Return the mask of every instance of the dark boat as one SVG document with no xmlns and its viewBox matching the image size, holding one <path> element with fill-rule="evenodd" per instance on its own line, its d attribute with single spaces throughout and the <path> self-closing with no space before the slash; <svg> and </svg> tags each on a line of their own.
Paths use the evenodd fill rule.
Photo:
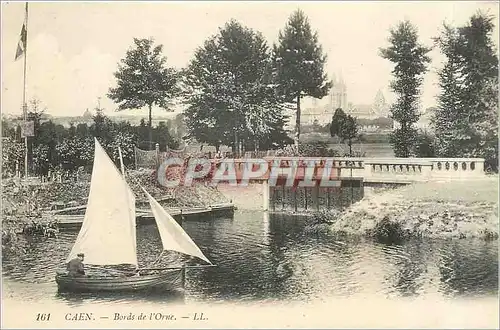
<svg viewBox="0 0 500 330">
<path fill-rule="evenodd" d="M 147 198 L 159 232 L 163 247 L 157 262 L 165 251 L 174 251 L 184 255 L 196 257 L 206 262 L 205 265 L 176 265 L 160 268 L 148 267 L 139 269 L 136 242 L 136 219 L 135 196 L 123 176 L 117 168 L 95 138 L 95 147 L 94 162 L 89 197 L 82 226 L 71 251 L 66 260 L 68 262 L 80 253 L 85 254 L 85 264 L 91 269 L 100 269 L 104 275 L 87 275 L 75 277 L 60 273 L 56 274 L 55 280 L 60 292 L 95 292 L 161 290 L 170 291 L 183 288 L 186 269 L 204 267 L 213 265 L 174 218 L 142 187 Z M 123 265 L 129 266 L 129 270 L 122 270 Z"/>
<path fill-rule="evenodd" d="M 184 268 L 178 269 L 166 270 L 159 274 L 146 275 L 124 276 L 100 276 L 78 277 L 72 277 L 60 274 L 56 275 L 56 281 L 58 285 L 59 291 L 82 292 L 104 292 L 149 291 L 156 290 L 172 291 L 184 287 Z"/>
</svg>

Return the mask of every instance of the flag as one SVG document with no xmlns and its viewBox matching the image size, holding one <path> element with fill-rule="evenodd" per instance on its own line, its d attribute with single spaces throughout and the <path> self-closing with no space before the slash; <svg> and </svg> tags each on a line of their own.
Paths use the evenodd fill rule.
<svg viewBox="0 0 500 330">
<path fill-rule="evenodd" d="M 26 3 L 26 8 L 25 6 L 26 11 L 25 15 L 25 19 L 21 30 L 20 37 L 17 47 L 17 49 L 15 57 L 15 61 L 25 54 L 27 46 L 27 28 L 28 8 L 28 3 Z"/>
</svg>

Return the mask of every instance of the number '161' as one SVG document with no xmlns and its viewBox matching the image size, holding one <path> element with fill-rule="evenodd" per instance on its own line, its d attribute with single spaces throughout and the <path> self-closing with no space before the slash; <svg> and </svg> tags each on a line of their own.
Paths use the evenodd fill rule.
<svg viewBox="0 0 500 330">
<path fill-rule="evenodd" d="M 36 321 L 49 321 L 50 319 L 50 313 L 44 314 L 46 313 L 38 313 L 36 319 Z"/>
</svg>

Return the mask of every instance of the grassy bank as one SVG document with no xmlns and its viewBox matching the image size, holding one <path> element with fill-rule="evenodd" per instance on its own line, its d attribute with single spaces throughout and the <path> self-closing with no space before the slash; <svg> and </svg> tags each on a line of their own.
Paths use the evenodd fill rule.
<svg viewBox="0 0 500 330">
<path fill-rule="evenodd" d="M 332 223 L 330 228 L 333 232 L 354 235 L 372 236 L 384 240 L 395 240 L 413 237 L 444 238 L 467 238 L 498 239 L 498 176 L 478 180 L 419 183 L 372 195 L 353 205 Z"/>
</svg>

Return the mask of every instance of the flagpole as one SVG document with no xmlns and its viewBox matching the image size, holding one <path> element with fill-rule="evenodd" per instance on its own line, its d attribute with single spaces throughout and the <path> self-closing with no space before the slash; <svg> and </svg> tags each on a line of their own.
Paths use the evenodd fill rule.
<svg viewBox="0 0 500 330">
<path fill-rule="evenodd" d="M 24 60 L 23 79 L 23 107 L 25 126 L 25 138 L 24 136 L 25 142 L 25 180 L 29 179 L 28 178 L 28 139 L 26 129 L 27 129 L 26 125 L 27 121 L 27 112 L 26 93 L 27 79 L 26 81 L 27 61 L 27 51 L 28 45 L 27 47 L 28 41 L 27 43 L 28 35 L 28 2 L 26 2 L 25 7 L 25 15 L 26 41 L 24 47 L 25 47 L 24 52 L 24 57 L 23 62 Z"/>
</svg>

